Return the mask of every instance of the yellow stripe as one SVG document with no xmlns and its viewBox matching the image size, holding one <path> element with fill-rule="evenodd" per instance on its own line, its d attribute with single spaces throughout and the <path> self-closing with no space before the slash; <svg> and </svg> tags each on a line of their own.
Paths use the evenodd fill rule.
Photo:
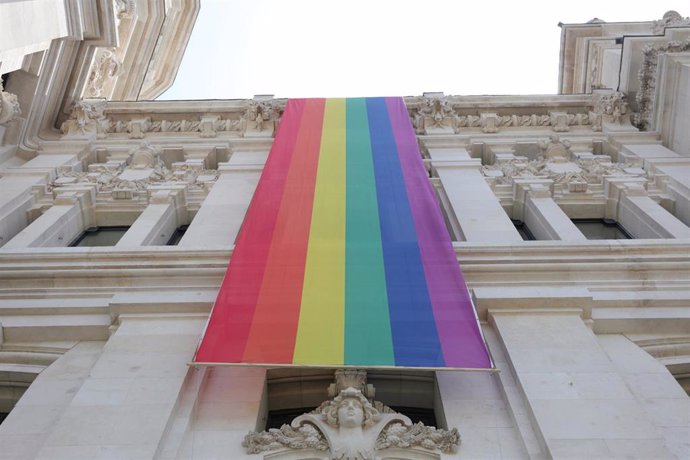
<svg viewBox="0 0 690 460">
<path fill-rule="evenodd" d="M 346 140 L 346 105 L 344 99 L 327 99 L 326 103 L 309 240 L 299 321 L 293 363 L 312 364 L 344 364 L 344 300 L 345 278 L 345 227 L 346 205 L 345 200 Z"/>
</svg>

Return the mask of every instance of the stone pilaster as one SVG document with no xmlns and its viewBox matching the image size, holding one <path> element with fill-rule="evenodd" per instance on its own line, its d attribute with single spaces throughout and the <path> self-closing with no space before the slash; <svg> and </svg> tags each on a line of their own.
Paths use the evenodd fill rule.
<svg viewBox="0 0 690 460">
<path fill-rule="evenodd" d="M 522 309 L 518 310 L 489 311 L 490 318 L 503 345 L 518 386 L 525 398 L 527 408 L 535 430 L 551 458 L 616 458 L 647 452 L 654 457 L 672 457 L 663 432 L 655 421 L 650 405 L 636 391 L 634 380 L 621 373 L 619 367 L 612 362 L 611 356 L 580 317 L 581 309 L 548 309 L 531 311 Z M 658 377 L 666 384 L 673 384 L 673 377 L 664 369 L 657 367 Z M 635 367 L 640 360 L 636 357 L 626 362 L 621 352 L 621 364 Z M 639 367 L 630 372 L 634 374 L 644 373 L 644 369 Z M 615 336 L 616 340 L 628 341 L 624 336 Z M 677 400 L 687 405 L 687 398 Z"/>
<path fill-rule="evenodd" d="M 460 226 L 465 240 L 473 242 L 518 242 L 522 239 L 491 189 L 480 172 L 481 162 L 477 159 L 471 159 L 466 149 L 462 148 L 455 149 L 429 149 L 432 168 L 435 169 L 452 207 L 452 211 Z"/>
<path fill-rule="evenodd" d="M 513 183 L 514 195 L 514 217 L 523 221 L 537 240 L 585 241 L 586 237 L 578 229 L 571 220 L 552 198 L 553 181 L 549 179 L 515 179 Z"/>
<path fill-rule="evenodd" d="M 73 241 L 86 229 L 95 224 L 95 214 L 94 210 L 95 198 L 95 183 L 92 187 L 88 185 L 61 188 L 57 191 L 52 207 L 14 237 L 3 247 L 8 248 L 41 247 L 62 247 L 67 246 Z"/>
<path fill-rule="evenodd" d="M 172 420 L 179 397 L 189 373 L 195 373 L 188 366 L 206 319 L 205 315 L 154 315 L 132 316 L 120 315 L 118 328 L 110 338 L 85 380 L 59 418 L 45 435 L 43 444 L 37 458 L 55 458 L 61 456 L 72 458 L 95 458 L 106 456 L 117 458 L 154 458 L 159 442 Z"/>
<path fill-rule="evenodd" d="M 645 179 L 636 180 L 632 178 L 618 178 L 612 177 L 605 179 L 605 190 L 607 201 L 606 217 L 617 221 L 636 238 L 690 238 L 690 228 L 648 196 L 644 187 Z"/>
<path fill-rule="evenodd" d="M 228 246 L 233 245 L 238 234 L 258 181 L 267 156 L 267 152 L 240 152 L 233 153 L 229 162 L 219 164 L 220 175 L 180 242 L 178 246 Z"/>
<path fill-rule="evenodd" d="M 179 186 L 175 188 L 165 188 L 149 187 L 149 204 L 121 239 L 117 242 L 116 247 L 147 246 L 158 246 L 165 245 L 170 239 L 176 228 L 186 223 L 186 195 L 184 186 Z"/>
</svg>

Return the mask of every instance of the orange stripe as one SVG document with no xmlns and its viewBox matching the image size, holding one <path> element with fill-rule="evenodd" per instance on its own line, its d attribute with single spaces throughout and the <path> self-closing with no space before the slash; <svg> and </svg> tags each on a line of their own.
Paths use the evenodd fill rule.
<svg viewBox="0 0 690 460">
<path fill-rule="evenodd" d="M 312 212 L 325 105 L 325 99 L 309 99 L 306 103 L 288 175 L 272 240 L 266 269 L 244 355 L 244 363 L 292 363 L 300 308 L 307 250 Z"/>
</svg>

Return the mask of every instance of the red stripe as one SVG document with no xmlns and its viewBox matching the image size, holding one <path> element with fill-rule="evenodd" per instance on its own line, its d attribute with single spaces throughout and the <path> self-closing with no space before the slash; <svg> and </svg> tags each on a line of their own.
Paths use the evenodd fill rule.
<svg viewBox="0 0 690 460">
<path fill-rule="evenodd" d="M 288 170 L 294 155 L 298 134 L 298 129 L 305 110 L 305 101 L 292 99 L 288 102 L 262 175 L 246 215 L 235 246 L 234 252 L 218 295 L 205 333 L 195 358 L 195 362 L 241 362 L 260 291 L 269 254 L 270 244 L 274 234 L 281 204 L 281 199 L 288 177 Z"/>
<path fill-rule="evenodd" d="M 244 355 L 243 362 L 254 363 L 292 363 L 299 316 L 312 211 L 325 105 L 325 99 L 311 99 L 306 102 L 296 143 L 294 157 L 290 165 L 268 257 L 268 261 Z"/>
</svg>

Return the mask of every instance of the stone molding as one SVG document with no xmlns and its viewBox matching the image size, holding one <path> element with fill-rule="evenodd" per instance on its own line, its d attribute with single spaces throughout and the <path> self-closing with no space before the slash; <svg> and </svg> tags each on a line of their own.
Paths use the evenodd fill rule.
<svg viewBox="0 0 690 460">
<path fill-rule="evenodd" d="M 125 134 L 131 139 L 142 139 L 151 135 L 171 133 L 189 134 L 196 133 L 203 138 L 213 138 L 222 133 L 234 137 L 261 138 L 272 138 L 285 104 L 285 100 L 245 100 L 238 110 L 234 110 L 226 115 L 199 115 L 181 119 L 173 113 L 168 114 L 139 114 L 123 119 L 123 114 L 117 114 L 108 108 L 110 104 L 103 99 L 92 98 L 78 101 L 72 107 L 69 119 L 61 125 L 63 139 L 88 138 L 106 139 L 114 135 Z"/>
<path fill-rule="evenodd" d="M 525 113 L 524 110 L 506 109 L 494 112 L 483 112 L 464 109 L 449 96 L 422 96 L 406 100 L 412 122 L 418 134 L 456 134 L 475 129 L 485 133 L 497 133 L 502 128 L 523 128 L 546 127 L 550 128 L 557 132 L 569 131 L 571 126 L 592 127 L 594 117 L 587 112 L 572 112 L 556 110 L 547 110 L 543 113 Z"/>
</svg>

